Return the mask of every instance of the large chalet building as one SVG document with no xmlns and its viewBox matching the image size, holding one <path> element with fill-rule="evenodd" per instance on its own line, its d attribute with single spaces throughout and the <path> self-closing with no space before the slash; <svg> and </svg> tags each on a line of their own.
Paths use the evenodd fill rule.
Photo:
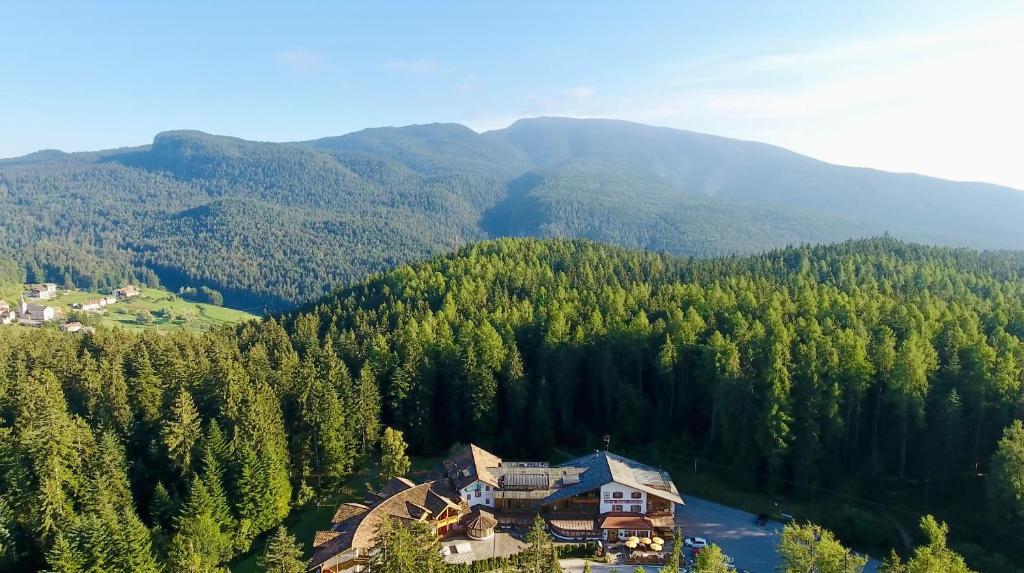
<svg viewBox="0 0 1024 573">
<path fill-rule="evenodd" d="M 671 536 L 675 520 L 675 505 L 684 503 L 668 474 L 662 470 L 604 451 L 595 452 L 555 466 L 540 462 L 508 462 L 474 445 L 469 445 L 455 453 L 425 483 L 417 484 L 403 478 L 392 480 L 374 501 L 364 504 L 347 503 L 338 508 L 330 530 L 317 532 L 314 541 L 315 554 L 309 570 L 321 573 L 345 573 L 363 571 L 368 554 L 372 551 L 377 529 L 383 519 L 426 522 L 441 539 L 453 533 L 463 533 L 477 539 L 490 537 L 497 523 L 527 525 L 537 513 L 543 516 L 554 536 L 565 539 L 604 539 L 612 542 L 631 537 Z"/>
</svg>

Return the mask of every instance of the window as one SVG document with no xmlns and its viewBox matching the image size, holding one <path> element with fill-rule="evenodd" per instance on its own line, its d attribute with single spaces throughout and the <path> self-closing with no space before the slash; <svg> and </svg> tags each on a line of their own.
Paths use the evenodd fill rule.
<svg viewBox="0 0 1024 573">
<path fill-rule="evenodd" d="M 641 499 L 642 497 L 642 493 L 640 492 L 632 492 L 631 494 L 631 498 L 634 499 Z"/>
<path fill-rule="evenodd" d="M 485 498 L 485 504 L 490 505 L 491 503 L 491 499 L 489 498 Z"/>
<path fill-rule="evenodd" d="M 490 490 L 491 492 L 491 486 L 487 485 L 486 487 L 485 485 L 485 490 L 489 492 Z"/>
<path fill-rule="evenodd" d="M 478 489 L 475 493 L 475 497 L 479 498 L 480 496 L 481 498 L 481 493 Z"/>
<path fill-rule="evenodd" d="M 471 500 L 471 495 L 467 494 L 466 496 L 466 500 L 469 501 Z"/>
<path fill-rule="evenodd" d="M 611 493 L 607 491 L 606 490 L 603 494 L 604 499 L 610 499 L 611 495 Z"/>
<path fill-rule="evenodd" d="M 617 492 L 613 492 L 612 497 L 615 499 L 622 499 L 624 495 L 622 491 L 615 491 Z"/>
<path fill-rule="evenodd" d="M 642 506 L 640 505 L 631 505 L 630 507 L 630 511 L 636 513 L 641 513 L 642 511 Z"/>
<path fill-rule="evenodd" d="M 612 511 L 615 512 L 623 512 L 623 505 L 613 505 L 612 507 Z"/>
</svg>

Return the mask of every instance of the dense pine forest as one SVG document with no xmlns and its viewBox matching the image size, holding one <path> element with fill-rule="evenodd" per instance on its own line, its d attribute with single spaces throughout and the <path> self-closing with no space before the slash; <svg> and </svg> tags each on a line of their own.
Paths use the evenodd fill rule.
<svg viewBox="0 0 1024 573">
<path fill-rule="evenodd" d="M 772 146 L 620 121 L 531 118 L 494 132 L 478 133 L 458 124 L 440 124 L 374 129 L 314 141 L 287 143 L 257 142 L 190 131 L 157 133 L 150 146 L 71 154 L 50 150 L 0 162 L 0 258 L 18 262 L 20 281 L 69 283 L 91 290 L 117 287 L 127 282 L 162 283 L 170 289 L 207 286 L 222 292 L 229 307 L 278 311 L 317 300 L 335 285 L 453 249 L 453 245 L 506 236 L 582 238 L 685 256 L 748 254 L 792 244 L 832 242 L 890 232 L 906 240 L 984 248 L 1024 248 L 1024 196 L 1009 188 L 831 165 Z"/>
<path fill-rule="evenodd" d="M 1020 531 L 1024 507 L 1019 479 L 1024 463 L 1024 432 L 1017 421 L 1024 415 L 1024 256 L 920 246 L 885 237 L 829 246 L 793 248 L 745 258 L 689 259 L 577 241 L 506 239 L 465 246 L 458 253 L 376 274 L 289 314 L 200 334 L 137 335 L 102 329 L 91 336 L 69 336 L 47 331 L 5 330 L 0 350 L 0 551 L 14 570 L 212 571 L 280 523 L 291 509 L 329 491 L 370 456 L 385 426 L 403 430 L 414 454 L 436 454 L 459 442 L 473 441 L 508 457 L 539 458 L 596 447 L 607 433 L 614 444 L 639 444 L 700 457 L 735 471 L 737 486 L 780 495 L 806 495 L 789 484 L 800 483 L 864 497 L 896 487 L 954 499 L 974 491 L 972 513 L 991 530 Z M 1019 545 L 991 542 L 983 554 L 1024 561 Z"/>
</svg>

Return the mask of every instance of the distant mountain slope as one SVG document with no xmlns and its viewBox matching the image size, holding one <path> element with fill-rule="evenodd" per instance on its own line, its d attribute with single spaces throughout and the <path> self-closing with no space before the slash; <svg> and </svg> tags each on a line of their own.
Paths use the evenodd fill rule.
<svg viewBox="0 0 1024 573">
<path fill-rule="evenodd" d="M 170 287 L 208 285 L 223 291 L 229 304 L 278 308 L 315 298 L 331 285 L 408 260 L 450 249 L 455 244 L 503 235 L 568 236 L 697 256 L 753 252 L 794 243 L 827 242 L 885 233 L 921 242 L 989 248 L 1024 248 L 1024 192 L 982 183 L 958 183 L 921 176 L 835 166 L 768 145 L 619 121 L 540 118 L 519 121 L 508 128 L 480 134 L 455 123 L 372 129 L 307 142 L 264 143 L 189 131 L 159 133 L 150 146 L 73 154 L 50 150 L 0 162 L 0 205 L 6 221 L 0 229 L 0 249 L 31 272 L 28 278 L 71 279 L 87 288 L 109 286 L 154 270 Z"/>
</svg>

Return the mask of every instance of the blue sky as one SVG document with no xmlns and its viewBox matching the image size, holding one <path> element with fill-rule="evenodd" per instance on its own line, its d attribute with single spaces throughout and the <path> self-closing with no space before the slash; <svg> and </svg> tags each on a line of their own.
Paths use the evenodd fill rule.
<svg viewBox="0 0 1024 573">
<path fill-rule="evenodd" d="M 546 115 L 619 118 L 773 143 L 829 161 L 952 178 L 991 181 L 1024 189 L 1024 168 L 1018 141 L 1024 130 L 1024 33 L 1024 9 L 1019 2 L 788 2 L 784 7 L 765 2 L 513 2 L 406 2 L 67 2 L 9 2 L 0 18 L 0 156 L 14 156 L 44 148 L 84 150 L 148 143 L 158 131 L 187 128 L 260 140 L 295 140 L 334 135 L 372 126 L 454 121 L 481 130 L 503 127 L 520 117 Z"/>
</svg>

